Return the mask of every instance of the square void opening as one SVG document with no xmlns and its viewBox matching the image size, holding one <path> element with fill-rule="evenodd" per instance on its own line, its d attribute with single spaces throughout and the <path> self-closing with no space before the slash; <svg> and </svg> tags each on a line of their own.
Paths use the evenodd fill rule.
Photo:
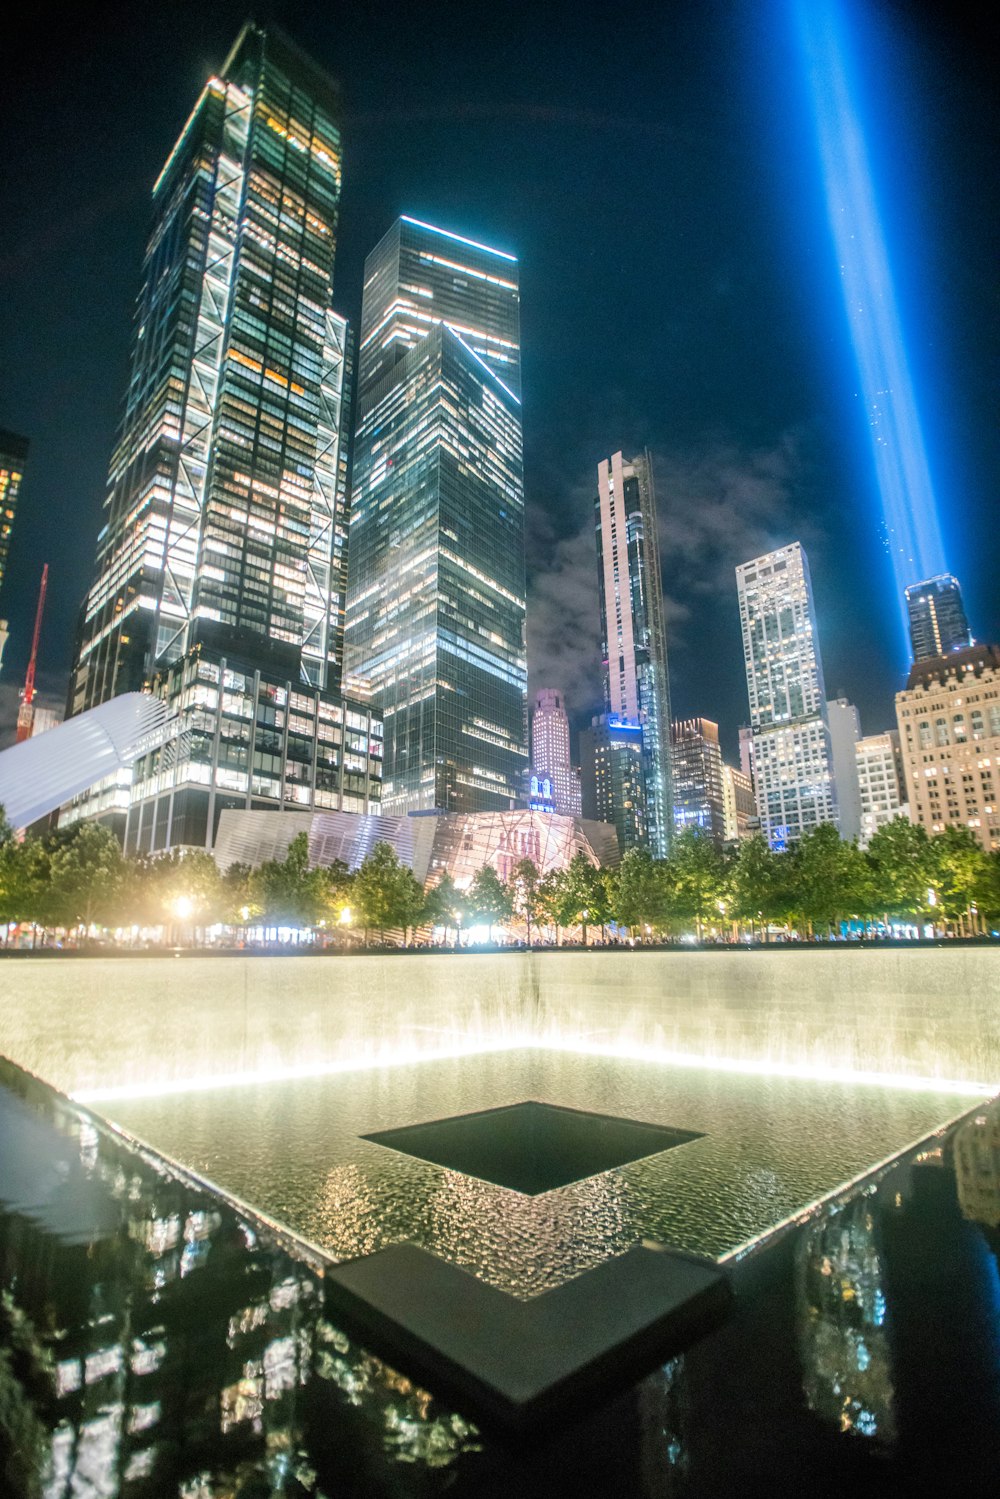
<svg viewBox="0 0 1000 1499">
<path fill-rule="evenodd" d="M 417 1158 L 529 1195 L 540 1194 L 630 1163 L 702 1137 L 698 1133 L 532 1101 L 367 1135 L 363 1138 Z"/>
</svg>

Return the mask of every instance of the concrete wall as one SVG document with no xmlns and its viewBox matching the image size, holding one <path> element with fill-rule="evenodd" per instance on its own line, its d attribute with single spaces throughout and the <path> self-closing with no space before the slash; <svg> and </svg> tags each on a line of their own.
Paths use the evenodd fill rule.
<svg viewBox="0 0 1000 1499">
<path fill-rule="evenodd" d="M 670 1053 L 809 1068 L 819 1066 L 1000 1084 L 1000 953 L 987 948 L 884 949 L 858 950 L 543 953 L 313 958 L 262 957 L 0 960 L 0 1052 L 64 1090 L 81 1094 L 246 1074 L 405 1060 L 480 1047 L 532 1043 L 620 1048 L 642 1054 Z"/>
</svg>

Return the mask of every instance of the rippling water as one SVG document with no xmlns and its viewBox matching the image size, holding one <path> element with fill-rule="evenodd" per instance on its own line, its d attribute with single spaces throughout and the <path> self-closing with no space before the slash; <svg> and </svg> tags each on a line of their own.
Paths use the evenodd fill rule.
<svg viewBox="0 0 1000 1499">
<path fill-rule="evenodd" d="M 968 1109 L 969 1097 L 728 1073 L 545 1051 L 514 1051 L 308 1079 L 107 1103 L 102 1110 L 125 1128 L 312 1241 L 340 1260 L 404 1239 L 413 1240 L 520 1295 L 536 1295 L 646 1237 L 714 1257 L 726 1256 Z M 408 1157 L 359 1137 L 366 1133 L 526 1100 L 535 1099 L 704 1133 L 704 1138 L 547 1194 L 530 1197 Z"/>
</svg>

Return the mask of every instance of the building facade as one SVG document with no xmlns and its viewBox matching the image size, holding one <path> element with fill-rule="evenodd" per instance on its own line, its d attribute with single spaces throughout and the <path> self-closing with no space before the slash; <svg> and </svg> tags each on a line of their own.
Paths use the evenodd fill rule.
<svg viewBox="0 0 1000 1499">
<path fill-rule="evenodd" d="M 892 730 L 885 733 L 858 738 L 855 749 L 860 806 L 860 846 L 866 849 L 876 830 L 899 817 L 908 815 L 908 807 L 902 787 L 902 765 L 899 732 Z"/>
<path fill-rule="evenodd" d="M 726 839 L 725 793 L 718 723 L 702 718 L 672 722 L 671 742 L 675 827 L 678 832 L 693 827 L 705 832 L 720 848 Z"/>
<path fill-rule="evenodd" d="M 958 581 L 952 574 L 942 574 L 905 588 L 913 662 L 933 659 L 970 647 L 973 643 Z"/>
<path fill-rule="evenodd" d="M 749 702 L 754 790 L 761 830 L 773 848 L 783 849 L 822 822 L 839 822 L 824 682 L 808 562 L 801 544 L 794 543 L 736 567 Z"/>
<path fill-rule="evenodd" d="M 11 538 L 29 446 L 29 440 L 7 430 L 0 430 L 0 591 L 6 572 Z"/>
<path fill-rule="evenodd" d="M 977 646 L 913 664 L 905 690 L 896 696 L 896 711 L 910 819 L 932 834 L 952 825 L 968 827 L 987 852 L 1000 848 L 1000 646 Z"/>
<path fill-rule="evenodd" d="M 531 763 L 532 777 L 540 787 L 548 781 L 554 810 L 562 815 L 581 816 L 581 794 L 579 774 L 572 764 L 570 744 L 570 728 L 563 695 L 555 689 L 541 689 L 535 694 L 531 714 Z"/>
<path fill-rule="evenodd" d="M 527 686 L 525 628 L 525 555 L 520 392 L 518 266 L 514 256 L 405 217 L 396 223 L 366 260 L 352 490 L 346 648 L 348 677 L 366 684 L 385 721 L 384 806 L 389 813 L 437 809 L 460 811 L 504 810 L 523 803 L 527 788 Z"/>
<path fill-rule="evenodd" d="M 646 842 L 656 858 L 668 855 L 674 822 L 670 734 L 670 696 L 655 496 L 649 451 L 626 461 L 620 451 L 598 465 L 598 495 L 594 504 L 605 709 L 613 725 L 637 724 L 643 728 Z"/>
<path fill-rule="evenodd" d="M 758 822 L 751 775 L 740 769 L 723 763 L 723 776 L 725 843 L 733 843 L 750 836 L 757 831 Z"/>
<path fill-rule="evenodd" d="M 593 865 L 615 867 L 620 860 L 615 830 L 603 823 L 530 810 L 461 814 L 431 813 L 373 817 L 339 812 L 281 814 L 231 809 L 223 813 L 214 855 L 223 871 L 235 862 L 257 867 L 267 859 L 283 859 L 294 836 L 303 832 L 307 834 L 311 866 L 328 866 L 339 859 L 356 870 L 379 841 L 388 843 L 424 886 L 434 885 L 447 873 L 459 890 L 466 890 L 481 867 L 492 867 L 504 881 L 511 879 L 520 860 L 530 857 L 542 875 L 565 868 L 579 852 Z"/>
<path fill-rule="evenodd" d="M 145 255 L 121 430 L 111 464 L 94 581 L 84 603 L 68 705 L 72 714 L 149 682 L 198 650 L 221 671 L 223 661 L 340 703 L 346 573 L 346 441 L 350 351 L 347 323 L 333 309 L 331 300 L 341 177 L 339 88 L 280 31 L 245 25 L 221 71 L 209 79 L 153 190 L 153 223 Z M 107 813 L 95 804 L 68 815 Z"/>
<path fill-rule="evenodd" d="M 126 814 L 125 849 L 127 854 L 149 854 L 176 847 L 212 848 L 222 811 L 232 809 L 286 812 L 336 810 L 364 815 L 379 812 L 382 768 L 382 723 L 367 704 L 324 692 L 292 676 L 195 648 L 153 680 L 153 692 L 168 705 L 171 730 L 134 762 L 121 809 Z"/>
<path fill-rule="evenodd" d="M 860 719 L 857 708 L 845 698 L 839 697 L 827 701 L 827 715 L 830 731 L 832 761 L 841 837 L 849 841 L 859 838 L 861 830 L 861 807 L 856 746 L 861 737 Z"/>
<path fill-rule="evenodd" d="M 647 799 L 646 746 L 642 724 L 615 720 L 610 714 L 592 718 L 591 727 L 582 731 L 580 737 L 581 765 L 581 799 L 584 818 L 612 825 L 616 830 L 619 847 L 623 853 L 632 848 L 650 846 Z"/>
</svg>

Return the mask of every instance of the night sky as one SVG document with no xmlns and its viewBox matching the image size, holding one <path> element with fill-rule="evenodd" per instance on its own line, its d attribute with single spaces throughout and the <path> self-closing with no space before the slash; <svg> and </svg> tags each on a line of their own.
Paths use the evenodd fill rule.
<svg viewBox="0 0 1000 1499">
<path fill-rule="evenodd" d="M 600 457 L 649 445 L 656 464 L 674 715 L 718 718 L 730 759 L 747 709 L 733 566 L 774 545 L 801 539 L 811 562 L 828 694 L 844 692 L 858 704 L 865 733 L 889 728 L 906 664 L 867 441 L 824 215 L 822 190 L 787 1 L 571 4 L 288 3 L 255 12 L 278 21 L 344 85 L 345 166 L 335 303 L 357 320 L 364 255 L 402 211 L 516 252 L 521 262 L 525 475 L 529 514 L 529 656 L 532 686 L 563 687 L 578 725 L 600 706 L 592 503 Z M 152 185 L 208 74 L 220 65 L 246 13 L 245 3 L 184 3 L 51 15 L 7 30 L 0 206 L 0 424 L 30 436 L 32 448 L 0 611 L 12 621 L 0 692 L 0 728 L 9 732 L 25 667 L 41 563 L 52 565 L 40 667 L 42 700 L 63 700 L 78 607 L 90 582 L 106 472 L 119 412 Z M 988 28 L 957 8 L 875 4 L 862 11 L 865 116 L 952 570 L 960 576 L 975 635 L 1000 639 L 999 440 L 996 422 L 998 134 Z"/>
</svg>

